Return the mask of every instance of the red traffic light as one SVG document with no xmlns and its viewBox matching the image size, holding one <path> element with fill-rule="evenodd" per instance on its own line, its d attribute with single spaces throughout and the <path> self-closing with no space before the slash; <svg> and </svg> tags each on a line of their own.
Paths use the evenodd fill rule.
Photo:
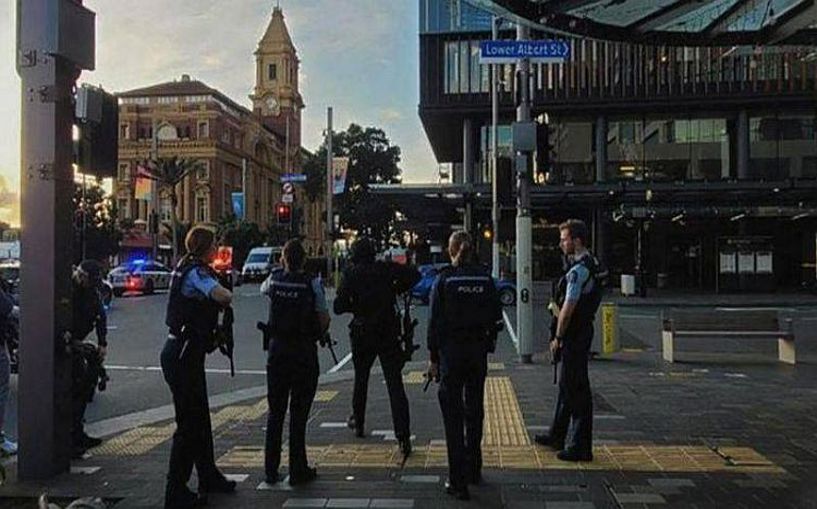
<svg viewBox="0 0 817 509">
<path fill-rule="evenodd" d="M 279 224 L 290 224 L 292 219 L 292 210 L 290 205 L 284 204 L 279 204 L 277 207 L 277 219 Z"/>
<path fill-rule="evenodd" d="M 231 268 L 232 266 L 233 248 L 228 246 L 219 246 L 217 254 L 211 265 L 215 270 L 220 271 Z"/>
</svg>

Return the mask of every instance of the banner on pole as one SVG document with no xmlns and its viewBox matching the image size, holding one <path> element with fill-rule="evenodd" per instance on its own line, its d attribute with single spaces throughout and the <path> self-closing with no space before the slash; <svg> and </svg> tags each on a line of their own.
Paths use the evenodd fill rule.
<svg viewBox="0 0 817 509">
<path fill-rule="evenodd" d="M 350 161 L 348 157 L 335 157 L 333 160 L 333 194 L 337 195 L 345 193 L 347 175 Z"/>
<path fill-rule="evenodd" d="M 149 172 L 143 165 L 139 164 L 136 169 L 136 173 L 135 180 L 136 178 L 134 196 L 136 200 L 151 201 L 152 199 L 152 180 Z"/>
</svg>

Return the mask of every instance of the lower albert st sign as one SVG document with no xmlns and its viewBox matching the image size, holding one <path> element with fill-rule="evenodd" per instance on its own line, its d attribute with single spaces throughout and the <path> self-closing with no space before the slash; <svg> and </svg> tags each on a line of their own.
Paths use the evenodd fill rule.
<svg viewBox="0 0 817 509">
<path fill-rule="evenodd" d="M 551 63 L 562 62 L 570 57 L 571 47 L 569 41 L 559 40 L 535 40 L 530 41 L 492 40 L 480 42 L 480 64 L 511 63 L 523 58 L 529 58 L 532 62 Z"/>
</svg>

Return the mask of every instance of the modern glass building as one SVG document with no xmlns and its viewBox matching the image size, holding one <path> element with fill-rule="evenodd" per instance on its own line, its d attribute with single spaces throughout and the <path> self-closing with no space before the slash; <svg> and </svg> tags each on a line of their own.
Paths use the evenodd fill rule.
<svg viewBox="0 0 817 509">
<path fill-rule="evenodd" d="M 533 116 L 548 115 L 552 152 L 536 170 L 533 200 L 535 211 L 536 277 L 548 278 L 555 269 L 555 225 L 567 217 L 581 217 L 593 226 L 594 248 L 617 273 L 643 272 L 648 285 L 725 291 L 810 286 L 815 284 L 815 232 L 817 228 L 817 46 L 720 47 L 657 46 L 573 38 L 570 60 L 556 64 L 532 64 Z M 492 16 L 464 0 L 420 0 L 420 116 L 438 162 L 453 164 L 453 182 L 472 184 L 478 224 L 490 224 L 490 168 L 491 76 L 489 66 L 479 63 L 479 42 L 491 37 Z M 515 119 L 515 65 L 500 65 L 500 116 L 499 145 L 500 167 L 509 167 L 510 123 Z M 501 23 L 500 38 L 515 39 L 514 26 Z M 555 38 L 547 33 L 534 32 L 532 38 Z M 683 22 L 701 23 L 701 15 Z"/>
</svg>

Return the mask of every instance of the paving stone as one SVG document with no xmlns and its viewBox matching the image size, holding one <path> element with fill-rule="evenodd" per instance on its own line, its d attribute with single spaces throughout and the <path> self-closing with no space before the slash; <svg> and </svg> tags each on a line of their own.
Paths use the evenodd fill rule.
<svg viewBox="0 0 817 509">
<path fill-rule="evenodd" d="M 326 506 L 327 500 L 326 498 L 290 498 L 283 504 L 282 508 L 322 508 Z"/>
<path fill-rule="evenodd" d="M 664 487 L 676 488 L 687 487 L 695 487 L 695 483 L 691 479 L 675 478 L 656 478 L 652 479 L 648 479 L 648 483 L 653 486 L 661 488 Z"/>
<path fill-rule="evenodd" d="M 545 509 L 596 509 L 596 505 L 592 502 L 582 501 L 555 501 L 551 502 L 545 502 Z"/>
<path fill-rule="evenodd" d="M 372 499 L 369 508 L 396 509 L 410 509 L 414 507 L 414 499 Z"/>
<path fill-rule="evenodd" d="M 327 508 L 341 508 L 345 509 L 364 508 L 368 508 L 371 500 L 367 498 L 335 498 L 333 499 L 329 499 L 325 507 Z"/>
<path fill-rule="evenodd" d="M 402 475 L 400 481 L 406 483 L 440 483 L 440 476 L 436 475 Z"/>
<path fill-rule="evenodd" d="M 225 477 L 229 480 L 234 481 L 237 483 L 242 483 L 246 481 L 249 477 L 249 474 L 225 474 Z"/>
<path fill-rule="evenodd" d="M 662 495 L 651 493 L 621 493 L 615 492 L 614 495 L 619 504 L 665 504 L 666 501 Z"/>
<path fill-rule="evenodd" d="M 70 473 L 74 475 L 90 475 L 94 474 L 99 471 L 100 471 L 101 467 L 95 466 L 90 466 L 86 467 L 80 466 L 70 466 Z"/>
</svg>

